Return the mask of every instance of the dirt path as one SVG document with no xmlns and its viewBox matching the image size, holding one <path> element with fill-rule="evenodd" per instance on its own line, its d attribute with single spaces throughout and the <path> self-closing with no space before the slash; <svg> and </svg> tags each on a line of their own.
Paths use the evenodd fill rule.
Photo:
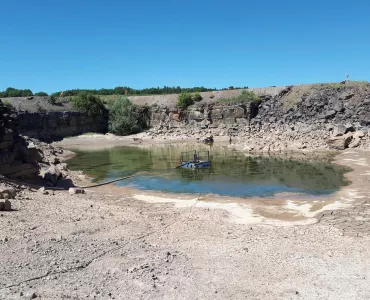
<svg viewBox="0 0 370 300">
<path fill-rule="evenodd" d="M 46 195 L 26 189 L 17 199 L 12 201 L 15 211 L 0 213 L 0 299 L 30 299 L 33 294 L 41 299 L 336 299 L 370 299 L 368 284 L 370 275 L 370 241 L 368 176 L 370 172 L 369 158 L 366 152 L 347 151 L 337 157 L 338 161 L 353 167 L 354 171 L 347 175 L 354 183 L 343 190 L 347 196 L 353 195 L 344 209 L 325 212 L 317 217 L 321 222 L 304 226 L 276 226 L 265 224 L 239 224 L 234 222 L 227 210 L 205 207 L 195 198 L 192 205 L 181 207 L 171 203 L 151 203 L 139 200 L 129 192 L 119 195 L 103 190 L 96 192 L 88 190 L 86 195 L 71 195 L 67 192 L 56 192 Z"/>
</svg>

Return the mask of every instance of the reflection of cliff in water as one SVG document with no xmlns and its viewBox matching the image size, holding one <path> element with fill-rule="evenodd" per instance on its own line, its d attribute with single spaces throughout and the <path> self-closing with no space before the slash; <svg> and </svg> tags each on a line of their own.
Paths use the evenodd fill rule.
<svg viewBox="0 0 370 300">
<path fill-rule="evenodd" d="M 281 186 L 315 191 L 320 190 L 334 190 L 346 184 L 343 174 L 346 170 L 342 167 L 330 164 L 330 157 L 316 159 L 311 162 L 301 159 L 266 156 L 248 156 L 242 153 L 221 148 L 213 148 L 210 152 L 210 159 L 213 165 L 209 168 L 192 170 L 179 168 L 180 169 L 172 169 L 180 164 L 181 152 L 195 150 L 209 150 L 211 147 L 199 145 L 197 149 L 193 146 L 170 145 L 166 146 L 148 148 L 120 147 L 105 150 L 80 152 L 68 162 L 71 168 L 84 170 L 89 175 L 98 181 L 102 181 L 143 171 L 139 176 L 148 176 L 162 178 L 166 180 L 181 180 L 184 184 L 192 182 L 224 183 L 231 182 L 250 185 Z"/>
</svg>

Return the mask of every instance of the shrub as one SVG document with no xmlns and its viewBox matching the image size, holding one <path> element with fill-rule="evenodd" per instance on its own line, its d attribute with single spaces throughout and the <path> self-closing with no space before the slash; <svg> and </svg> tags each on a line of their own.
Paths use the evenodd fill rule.
<svg viewBox="0 0 370 300">
<path fill-rule="evenodd" d="M 195 92 L 197 93 L 194 93 L 193 97 L 192 97 L 194 101 L 196 101 L 197 102 L 202 100 L 202 97 L 199 92 Z"/>
<path fill-rule="evenodd" d="M 104 104 L 100 98 L 96 96 L 86 93 L 82 93 L 77 96 L 71 99 L 72 105 L 72 107 L 90 116 L 99 116 L 103 115 L 106 111 Z"/>
<path fill-rule="evenodd" d="M 222 98 L 216 101 L 219 102 L 256 102 L 260 101 L 260 99 L 255 93 L 251 91 L 243 90 L 240 95 L 228 98 Z"/>
<path fill-rule="evenodd" d="M 139 111 L 140 109 L 132 104 L 132 102 L 125 96 L 120 96 L 111 104 L 109 114 L 109 132 L 119 135 L 127 135 L 140 132 L 148 126 Z M 141 110 L 145 111 L 145 108 L 141 108 Z"/>
<path fill-rule="evenodd" d="M 53 95 L 48 98 L 48 102 L 53 105 L 55 105 L 57 102 L 57 98 Z"/>
<path fill-rule="evenodd" d="M 48 94 L 47 93 L 40 91 L 42 92 L 38 92 L 33 95 L 35 96 L 48 96 Z"/>
<path fill-rule="evenodd" d="M 185 109 L 189 106 L 195 103 L 194 102 L 194 101 L 191 94 L 187 93 L 182 93 L 178 96 L 178 100 L 177 105 L 182 108 Z"/>
</svg>

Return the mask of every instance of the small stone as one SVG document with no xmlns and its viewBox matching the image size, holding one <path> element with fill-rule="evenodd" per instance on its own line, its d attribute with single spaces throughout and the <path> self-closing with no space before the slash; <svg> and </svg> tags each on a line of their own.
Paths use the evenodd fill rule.
<svg viewBox="0 0 370 300">
<path fill-rule="evenodd" d="M 80 188 L 69 188 L 69 193 L 70 195 L 77 194 L 85 194 L 85 190 Z"/>
<path fill-rule="evenodd" d="M 45 195 L 48 195 L 50 193 L 44 188 L 46 187 L 42 187 L 37 191 Z"/>
</svg>

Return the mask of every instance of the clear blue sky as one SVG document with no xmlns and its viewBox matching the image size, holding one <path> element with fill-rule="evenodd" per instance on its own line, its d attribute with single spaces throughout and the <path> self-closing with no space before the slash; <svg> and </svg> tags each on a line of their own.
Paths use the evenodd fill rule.
<svg viewBox="0 0 370 300">
<path fill-rule="evenodd" d="M 50 92 L 76 88 L 109 88 L 126 85 L 135 88 L 169 85 L 186 87 L 199 86 L 222 88 L 230 85 L 256 87 L 305 83 L 342 81 L 348 73 L 351 80 L 370 80 L 370 1 L 313 0 L 307 1 L 270 0 L 240 1 L 197 0 L 177 1 L 70 0 L 57 1 L 47 0 L 2 0 L 1 4 L 0 29 L 0 90 L 11 87 Z"/>
</svg>

